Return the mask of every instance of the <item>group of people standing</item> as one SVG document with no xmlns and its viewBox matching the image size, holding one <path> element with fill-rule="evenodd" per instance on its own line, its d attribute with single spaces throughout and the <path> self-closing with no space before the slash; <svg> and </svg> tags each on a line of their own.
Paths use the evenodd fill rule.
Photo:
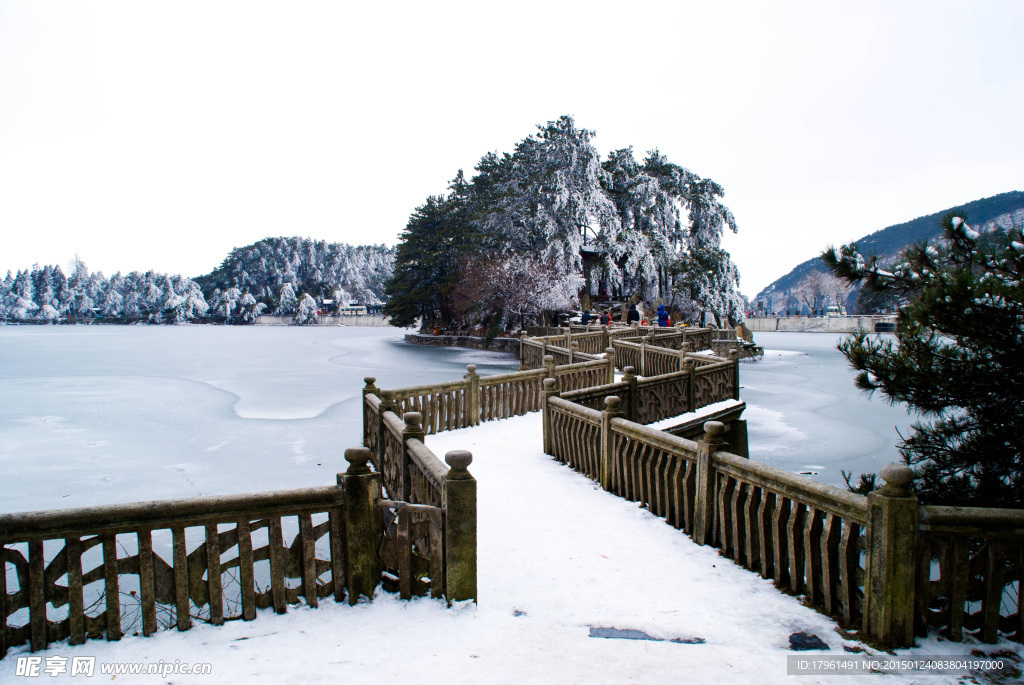
<svg viewBox="0 0 1024 685">
<path fill-rule="evenodd" d="M 631 304 L 626 316 L 626 322 L 628 326 L 634 323 L 647 326 L 647 321 L 641 314 L 636 305 Z M 657 325 L 661 327 L 667 327 L 671 325 L 671 321 L 667 310 L 663 304 L 659 304 L 657 311 Z M 602 325 L 609 325 L 612 321 L 612 316 L 608 310 L 603 310 L 598 318 L 598 322 Z M 593 321 L 595 317 L 590 313 L 589 309 L 585 309 L 581 317 L 581 324 L 587 325 Z"/>
</svg>

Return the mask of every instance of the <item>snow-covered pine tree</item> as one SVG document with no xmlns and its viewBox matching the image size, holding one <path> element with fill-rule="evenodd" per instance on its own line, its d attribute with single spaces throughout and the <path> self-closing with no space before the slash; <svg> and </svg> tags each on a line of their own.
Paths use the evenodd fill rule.
<svg viewBox="0 0 1024 685">
<path fill-rule="evenodd" d="M 68 315 L 76 317 L 87 317 L 92 315 L 92 309 L 96 306 L 94 281 L 83 261 L 76 255 L 71 264 L 71 274 L 67 280 L 67 296 L 63 311 Z"/>
<path fill-rule="evenodd" d="M 333 290 L 340 287 L 350 294 L 353 300 L 366 304 L 378 304 L 383 302 L 385 281 L 391 276 L 395 250 L 382 245 L 354 246 L 295 237 L 291 238 L 268 238 L 248 246 L 234 249 L 215 271 L 197 279 L 209 299 L 215 289 L 223 290 L 236 286 L 244 293 L 249 292 L 267 305 L 276 305 L 279 312 L 291 314 L 299 303 L 297 298 L 283 309 L 272 293 L 278 293 L 285 282 L 292 284 L 293 293 L 308 292 L 315 297 L 329 297 Z"/>
<path fill-rule="evenodd" d="M 212 308 L 214 316 L 223 317 L 227 323 L 232 323 L 239 313 L 239 309 L 243 295 L 240 289 L 236 287 L 230 287 L 223 291 L 217 290 L 214 293 Z"/>
<path fill-rule="evenodd" d="M 190 279 L 185 279 L 181 285 L 184 302 L 180 305 L 183 313 L 184 319 L 190 321 L 196 321 L 206 316 L 209 312 L 210 308 L 203 295 L 201 287 L 194 281 Z"/>
<path fill-rule="evenodd" d="M 242 297 L 239 303 L 240 308 L 239 313 L 239 320 L 244 323 L 253 324 L 266 308 L 265 304 L 257 301 L 251 293 L 246 292 Z"/>
<path fill-rule="evenodd" d="M 723 187 L 709 179 L 705 179 L 686 169 L 672 163 L 656 149 L 648 154 L 644 164 L 644 171 L 657 180 L 661 188 L 679 204 L 683 218 L 678 238 L 682 243 L 677 260 L 668 266 L 672 289 L 679 299 L 676 303 L 682 311 L 698 312 L 703 325 L 703 313 L 711 311 L 723 326 L 729 320 L 742 318 L 744 310 L 742 300 L 737 290 L 739 274 L 729 255 L 720 245 L 724 230 L 738 231 L 733 213 L 718 200 L 724 195 Z"/>
<path fill-rule="evenodd" d="M 103 317 L 110 318 L 119 318 L 124 316 L 124 296 L 122 292 L 124 288 L 124 280 L 120 272 L 116 272 L 111 278 L 104 290 L 103 296 L 100 302 L 100 313 Z"/>
<path fill-rule="evenodd" d="M 615 151 L 603 165 L 591 141 L 593 132 L 577 128 L 571 117 L 560 117 L 519 143 L 512 154 L 484 154 L 471 181 L 466 182 L 460 170 L 447 196 L 432 197 L 412 215 L 396 254 L 395 275 L 388 284 L 389 312 L 395 325 L 408 325 L 419 316 L 424 326 L 445 325 L 456 315 L 452 299 L 464 274 L 472 276 L 460 289 L 458 311 L 462 323 L 477 323 L 497 316 L 506 322 L 524 311 L 518 304 L 513 310 L 490 311 L 500 286 L 477 289 L 481 304 L 469 310 L 467 295 L 483 274 L 513 269 L 515 256 L 533 255 L 542 269 L 554 269 L 560 284 L 570 279 L 584 280 L 584 253 L 588 254 L 588 282 L 593 294 L 596 279 L 606 281 L 614 295 L 664 299 L 701 318 L 709 310 L 719 319 L 739 318 L 744 310 L 736 288 L 739 275 L 720 242 L 725 227 L 735 231 L 735 218 L 720 201 L 722 187 L 668 161 L 655 149 L 640 166 L 629 149 Z M 569 305 L 578 307 L 578 296 Z"/>
<path fill-rule="evenodd" d="M 962 216 L 950 213 L 942 219 L 944 241 L 915 245 L 904 251 L 899 262 L 889 271 L 859 254 L 856 244 L 826 251 L 821 257 L 836 275 L 874 291 L 888 293 L 908 303 L 899 312 L 894 340 L 883 340 L 862 332 L 849 337 L 838 346 L 857 373 L 856 386 L 870 393 L 879 390 L 890 403 L 904 402 L 923 419 L 913 425 L 914 434 L 900 441 L 901 458 L 917 473 L 915 488 L 923 503 L 947 505 L 1024 508 L 1024 388 L 1024 365 L 1019 362 L 1024 341 L 1024 236 L 1019 228 L 982 234 L 970 227 Z M 861 485 L 868 488 L 869 477 Z"/>
<path fill-rule="evenodd" d="M 30 272 L 26 270 L 20 270 L 14 280 L 8 296 L 7 316 L 14 320 L 26 320 L 32 317 L 32 313 L 39 308 L 35 301 L 35 291 Z"/>
<path fill-rule="evenodd" d="M 631 148 L 614 151 L 603 165 L 606 175 L 604 189 L 614 203 L 619 217 L 619 230 L 601 235 L 598 242 L 604 254 L 604 273 L 613 286 L 621 288 L 628 292 L 637 292 L 642 299 L 649 300 L 666 297 L 670 289 L 666 268 L 667 264 L 676 257 L 681 247 L 680 206 L 635 160 Z M 592 284 L 591 294 L 597 294 Z"/>
<path fill-rule="evenodd" d="M 277 313 L 281 315 L 286 315 L 294 313 L 299 305 L 299 299 L 291 282 L 286 282 L 281 287 L 278 297 L 279 303 Z"/>
<path fill-rule="evenodd" d="M 533 254 L 562 273 L 582 273 L 581 247 L 592 239 L 597 241 L 620 226 L 615 206 L 601 188 L 605 175 L 597 150 L 590 141 L 595 132 L 577 128 L 571 117 L 564 116 L 539 128 L 538 134 L 526 138 L 517 145 L 514 153 L 499 160 L 493 156 L 485 157 L 478 169 L 484 176 L 479 185 L 487 192 L 482 197 L 473 199 L 473 216 L 496 256 L 515 254 Z"/>
<path fill-rule="evenodd" d="M 294 318 L 294 323 L 301 325 L 312 324 L 317 323 L 318 306 L 315 300 L 309 293 L 304 293 L 299 301 Z"/>
<path fill-rule="evenodd" d="M 348 306 L 352 301 L 351 295 L 342 287 L 338 286 L 331 292 L 331 297 L 333 304 L 333 309 L 337 312 Z"/>
</svg>

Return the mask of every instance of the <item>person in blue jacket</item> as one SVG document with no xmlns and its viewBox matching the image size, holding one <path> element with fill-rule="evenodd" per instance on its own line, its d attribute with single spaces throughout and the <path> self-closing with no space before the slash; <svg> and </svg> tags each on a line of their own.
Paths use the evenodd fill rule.
<svg viewBox="0 0 1024 685">
<path fill-rule="evenodd" d="M 664 305 L 662 304 L 658 306 L 657 312 L 657 316 L 658 326 L 663 327 L 669 327 L 669 315 Z"/>
</svg>

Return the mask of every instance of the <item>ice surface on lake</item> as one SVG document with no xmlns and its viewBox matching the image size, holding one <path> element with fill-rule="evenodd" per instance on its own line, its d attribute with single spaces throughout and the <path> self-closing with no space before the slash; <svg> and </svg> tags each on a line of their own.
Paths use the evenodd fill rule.
<svg viewBox="0 0 1024 685">
<path fill-rule="evenodd" d="M 389 388 L 460 378 L 472 362 L 483 376 L 515 370 L 519 364 L 507 354 L 405 345 L 402 330 L 387 328 L 176 326 L 0 326 L 0 470 L 7 485 L 0 493 L 0 510 L 5 512 L 328 485 L 346 467 L 342 451 L 361 442 L 361 392 L 364 376 L 376 376 L 378 387 Z M 795 472 L 816 471 L 818 480 L 841 485 L 840 468 L 860 474 L 897 459 L 895 424 L 905 433 L 910 421 L 901 409 L 887 406 L 879 397 L 869 400 L 852 386 L 852 373 L 835 347 L 838 337 L 818 334 L 757 333 L 756 340 L 767 348 L 764 361 L 740 364 L 752 458 Z"/>
<path fill-rule="evenodd" d="M 914 417 L 908 416 L 904 406 L 890 406 L 879 393 L 869 397 L 853 385 L 854 372 L 835 347 L 844 335 L 777 333 L 755 333 L 755 341 L 765 348 L 764 360 L 740 363 L 741 397 L 748 407 L 743 416 L 747 419 L 751 459 L 798 473 L 812 471 L 817 481 L 846 486 L 839 471 L 853 472 L 855 484 L 859 473 L 877 472 L 886 463 L 899 461 L 897 429 L 907 437 Z"/>
<path fill-rule="evenodd" d="M 344 468 L 343 449 L 361 444 L 361 390 L 364 376 L 376 376 L 379 388 L 398 387 L 462 377 L 469 362 L 485 375 L 516 370 L 519 364 L 508 355 L 448 348 L 425 348 L 405 344 L 403 330 L 391 328 L 318 327 L 136 326 L 0 327 L 0 468 L 7 486 L 0 494 L 0 512 L 290 488 L 331 484 Z"/>
</svg>

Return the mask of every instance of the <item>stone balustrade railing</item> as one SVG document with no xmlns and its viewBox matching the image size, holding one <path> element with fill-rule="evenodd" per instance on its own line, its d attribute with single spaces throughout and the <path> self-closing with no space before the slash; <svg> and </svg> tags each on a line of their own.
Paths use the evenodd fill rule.
<svg viewBox="0 0 1024 685">
<path fill-rule="evenodd" d="M 784 591 L 803 596 L 807 603 L 884 646 L 908 647 L 930 627 L 941 629 L 950 639 L 959 640 L 968 632 L 986 643 L 1002 637 L 1024 641 L 1024 614 L 1021 610 L 1024 567 L 1024 511 L 991 509 L 920 506 L 911 488 L 913 473 L 905 466 L 889 465 L 880 472 L 887 485 L 865 497 L 724 451 L 726 424 L 707 421 L 701 440 L 693 441 L 650 428 L 630 419 L 622 382 L 592 391 L 610 391 L 599 409 L 588 392 L 557 394 L 552 381 L 546 381 L 543 445 L 546 453 L 599 482 L 602 488 L 642 505 L 701 544 L 716 547 L 735 562 L 772 580 Z"/>
</svg>

